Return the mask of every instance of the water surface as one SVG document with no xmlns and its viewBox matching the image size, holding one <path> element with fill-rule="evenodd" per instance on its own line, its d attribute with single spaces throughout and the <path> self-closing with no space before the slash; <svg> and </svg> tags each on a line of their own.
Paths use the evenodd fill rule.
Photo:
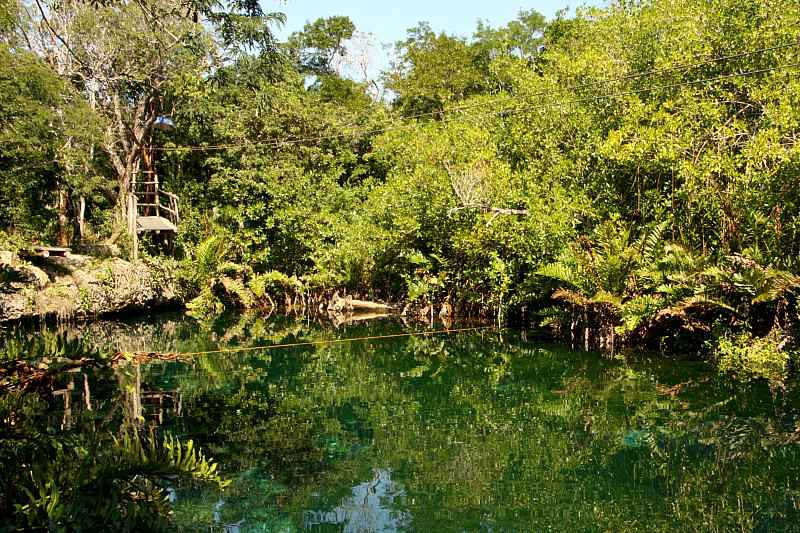
<svg viewBox="0 0 800 533">
<path fill-rule="evenodd" d="M 176 522 L 182 530 L 259 532 L 330 531 L 359 532 L 422 531 L 800 531 L 800 404 L 796 392 L 771 391 L 765 386 L 740 386 L 719 379 L 702 363 L 657 360 L 613 361 L 526 339 L 523 333 L 505 331 L 405 337 L 198 356 L 185 363 L 159 361 L 117 370 L 115 377 L 74 374 L 65 377 L 54 422 L 63 431 L 79 431 L 87 419 L 118 423 L 136 420 L 197 443 L 217 461 L 232 485 L 224 491 L 177 486 L 174 505 Z M 238 317 L 209 325 L 175 314 L 145 320 L 102 322 L 71 329 L 112 350 L 192 352 L 234 347 L 377 336 L 409 331 L 401 322 L 387 320 L 336 327 L 299 320 Z"/>
</svg>

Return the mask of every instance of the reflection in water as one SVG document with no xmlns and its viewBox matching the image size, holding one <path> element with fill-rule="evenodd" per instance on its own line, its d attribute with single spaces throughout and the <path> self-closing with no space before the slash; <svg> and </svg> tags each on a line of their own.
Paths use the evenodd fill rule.
<svg viewBox="0 0 800 533">
<path fill-rule="evenodd" d="M 60 429 L 64 430 L 71 429 L 73 422 L 73 418 L 80 415 L 83 410 L 92 411 L 91 394 L 88 375 L 84 373 L 75 371 L 65 372 L 61 378 L 59 386 L 53 387 L 52 394 L 58 410 L 62 413 L 61 420 Z"/>
<path fill-rule="evenodd" d="M 325 524 L 342 526 L 343 533 L 378 533 L 400 531 L 406 528 L 411 522 L 411 517 L 406 511 L 397 512 L 394 508 L 396 498 L 403 498 L 404 492 L 392 481 L 390 471 L 383 469 L 375 469 L 373 480 L 359 484 L 352 488 L 352 495 L 346 498 L 337 506 L 331 510 L 325 511 L 316 510 L 304 512 L 304 528 L 311 528 Z"/>
<path fill-rule="evenodd" d="M 522 335 L 478 333 L 433 337 L 406 337 L 197 357 L 190 362 L 158 361 L 141 365 L 121 365 L 109 371 L 64 374 L 52 392 L 53 431 L 66 436 L 103 429 L 117 434 L 125 427 L 151 428 L 193 443 L 216 460 L 231 485 L 224 490 L 177 484 L 168 494 L 176 524 L 184 531 L 294 532 L 299 531 L 570 531 L 695 530 L 796 531 L 800 522 L 800 398 L 793 386 L 773 397 L 766 386 L 739 387 L 714 378 L 703 365 L 676 362 L 627 364 L 528 341 Z M 189 352 L 236 346 L 257 346 L 392 334 L 406 329 L 391 321 L 346 323 L 336 328 L 294 321 L 242 315 L 227 323 L 202 323 L 169 314 L 163 320 L 99 323 L 90 327 L 97 342 L 117 350 Z"/>
</svg>

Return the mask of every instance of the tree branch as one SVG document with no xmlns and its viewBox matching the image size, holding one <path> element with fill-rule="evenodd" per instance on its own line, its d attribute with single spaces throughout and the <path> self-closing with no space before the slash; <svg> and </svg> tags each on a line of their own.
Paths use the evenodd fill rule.
<svg viewBox="0 0 800 533">
<path fill-rule="evenodd" d="M 70 46 L 64 39 L 61 35 L 57 33 L 51 25 L 47 17 L 39 0 L 35 0 L 35 2 L 38 7 L 42 17 L 43 21 L 53 36 L 61 42 L 65 47 L 71 56 L 81 65 L 85 68 L 89 68 L 75 53 Z"/>
<path fill-rule="evenodd" d="M 448 212 L 448 216 L 450 216 L 454 213 L 461 210 L 470 209 L 478 210 L 484 213 L 493 213 L 494 215 L 493 219 L 500 215 L 505 215 L 528 216 L 530 213 L 528 209 L 501 208 L 497 207 L 480 205 L 466 205 L 459 207 L 451 208 Z"/>
</svg>

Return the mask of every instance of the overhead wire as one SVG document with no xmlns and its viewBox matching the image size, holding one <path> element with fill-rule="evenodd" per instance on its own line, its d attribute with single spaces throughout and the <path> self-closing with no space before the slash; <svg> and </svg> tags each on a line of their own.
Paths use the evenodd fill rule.
<svg viewBox="0 0 800 533">
<path fill-rule="evenodd" d="M 392 125 L 378 128 L 358 128 L 349 131 L 330 134 L 277 140 L 186 146 L 170 146 L 156 147 L 155 150 L 166 152 L 197 151 L 211 151 L 253 147 L 278 148 L 307 143 L 344 138 L 357 133 L 370 135 L 392 131 L 414 128 L 417 124 L 406 122 L 397 125 L 392 118 Z M 569 104 L 597 101 L 660 90 L 720 81 L 726 79 L 756 75 L 800 66 L 800 62 L 741 72 L 736 72 L 698 80 L 692 80 L 671 84 L 659 85 L 632 90 L 554 102 L 541 103 L 534 105 L 527 104 L 510 106 L 500 110 L 491 111 L 485 116 L 500 115 L 506 113 L 562 106 Z M 799 47 L 800 41 L 712 58 L 704 61 L 656 69 L 603 80 L 596 80 L 589 83 L 558 88 L 524 95 L 527 99 L 539 96 L 546 96 L 618 82 L 641 78 L 652 75 L 678 71 L 686 71 L 708 64 L 742 58 L 766 52 Z M 460 111 L 495 104 L 501 98 L 496 98 L 461 106 L 455 106 L 441 112 L 425 113 L 403 117 L 406 121 L 429 116 L 455 115 Z M 503 100 L 508 100 L 511 95 L 504 95 Z M 442 121 L 447 121 L 449 117 L 444 117 Z"/>
</svg>

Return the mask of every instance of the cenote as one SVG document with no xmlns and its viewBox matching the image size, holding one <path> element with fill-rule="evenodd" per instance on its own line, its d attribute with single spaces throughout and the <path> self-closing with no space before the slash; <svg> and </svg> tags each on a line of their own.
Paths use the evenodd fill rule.
<svg viewBox="0 0 800 533">
<path fill-rule="evenodd" d="M 166 489 L 171 527 L 185 531 L 278 532 L 311 531 L 379 532 L 398 531 L 797 531 L 800 527 L 800 402 L 792 387 L 771 391 L 767 386 L 734 384 L 701 363 L 642 358 L 633 361 L 613 360 L 526 338 L 524 332 L 490 330 L 430 335 L 415 335 L 200 355 L 184 361 L 153 361 L 62 373 L 43 400 L 21 410 L 47 434 L 69 448 L 89 433 L 106 432 L 116 435 L 129 426 L 191 442 L 216 464 L 227 487 L 176 481 Z M 142 352 L 191 352 L 391 335 L 415 331 L 398 320 L 388 319 L 339 326 L 298 319 L 237 316 L 206 324 L 177 313 L 144 320 L 103 321 L 77 326 L 43 328 L 89 339 L 104 350 Z M 104 487 L 85 487 L 84 502 L 103 501 Z M 6 434 L 2 449 L 7 462 L 13 439 Z M 33 471 L 41 449 L 30 454 Z"/>
</svg>

